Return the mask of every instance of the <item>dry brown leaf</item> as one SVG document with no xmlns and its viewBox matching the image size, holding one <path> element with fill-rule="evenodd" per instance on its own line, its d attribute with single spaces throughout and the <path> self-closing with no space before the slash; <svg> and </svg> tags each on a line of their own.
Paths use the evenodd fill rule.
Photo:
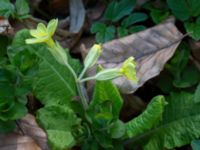
<svg viewBox="0 0 200 150">
<path fill-rule="evenodd" d="M 16 123 L 18 123 L 19 131 L 18 129 L 19 134 L 21 132 L 25 135 L 30 137 L 35 140 L 38 145 L 43 149 L 41 150 L 49 150 L 49 148 L 47 144 L 47 137 L 45 132 L 40 128 L 36 122 L 35 117 L 29 114 L 27 114 L 24 118 L 20 119 L 21 120 Z"/>
<path fill-rule="evenodd" d="M 11 133 L 13 134 L 1 134 L 0 137 L 0 150 L 42 150 L 35 142 L 33 139 L 27 136 L 23 136 L 19 134 L 15 133 Z"/>
<path fill-rule="evenodd" d="M 80 31 L 84 24 L 85 18 L 85 9 L 83 5 L 82 0 L 70 0 L 70 27 L 69 31 L 73 33 L 78 33 Z"/>
<path fill-rule="evenodd" d="M 13 32 L 13 29 L 10 24 L 8 20 L 9 19 L 5 19 L 1 17 L 0 18 L 0 34 L 7 34 L 5 35 L 10 34 L 14 33 Z"/>
<path fill-rule="evenodd" d="M 113 81 L 118 86 L 122 93 L 132 93 L 142 86 L 145 82 L 154 77 L 158 75 L 163 68 L 166 62 L 171 58 L 180 42 L 182 40 L 183 36 L 177 29 L 174 24 L 175 23 L 171 20 L 164 23 L 148 29 L 144 31 L 119 39 L 108 42 L 103 45 L 103 52 L 100 58 L 98 63 L 102 65 L 106 68 L 110 68 L 117 67 L 121 66 L 122 62 L 130 56 L 134 56 L 136 60 L 137 64 L 137 76 L 140 82 L 136 83 L 132 82 L 123 77 L 118 78 Z"/>
</svg>

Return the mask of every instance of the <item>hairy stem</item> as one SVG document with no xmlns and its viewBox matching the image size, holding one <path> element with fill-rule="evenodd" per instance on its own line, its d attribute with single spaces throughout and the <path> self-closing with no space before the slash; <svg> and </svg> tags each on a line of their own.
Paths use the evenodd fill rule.
<svg viewBox="0 0 200 150">
<path fill-rule="evenodd" d="M 76 74 L 72 67 L 67 63 L 65 63 L 66 67 L 69 69 L 73 76 L 75 80 L 78 93 L 81 99 L 82 107 L 83 105 L 84 110 L 87 110 L 88 106 L 88 102 L 86 96 L 84 88 L 81 84 L 82 83 L 78 82 L 78 79 Z"/>
</svg>

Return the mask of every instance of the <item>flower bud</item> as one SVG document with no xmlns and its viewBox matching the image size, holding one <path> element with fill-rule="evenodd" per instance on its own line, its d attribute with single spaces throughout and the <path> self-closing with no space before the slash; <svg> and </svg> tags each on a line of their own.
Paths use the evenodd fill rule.
<svg viewBox="0 0 200 150">
<path fill-rule="evenodd" d="M 97 44 L 95 44 L 90 50 L 86 57 L 84 61 L 84 65 L 86 69 L 87 69 L 93 66 L 97 61 L 102 51 L 102 49 L 101 45 Z"/>
<path fill-rule="evenodd" d="M 114 68 L 112 69 L 107 69 L 103 70 L 96 74 L 95 79 L 98 80 L 110 80 L 118 77 L 124 75 L 118 70 L 120 69 Z"/>
</svg>

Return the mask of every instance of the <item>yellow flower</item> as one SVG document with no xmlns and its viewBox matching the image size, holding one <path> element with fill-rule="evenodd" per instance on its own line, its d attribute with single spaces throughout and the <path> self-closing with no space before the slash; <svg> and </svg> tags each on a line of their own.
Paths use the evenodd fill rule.
<svg viewBox="0 0 200 150">
<path fill-rule="evenodd" d="M 38 28 L 34 30 L 30 30 L 30 34 L 35 38 L 29 39 L 27 39 L 26 42 L 28 44 L 41 43 L 45 43 L 51 48 L 53 47 L 55 43 L 54 42 L 52 38 L 52 37 L 54 34 L 55 33 L 58 22 L 58 20 L 57 19 L 53 19 L 48 23 L 47 28 L 43 23 L 39 23 L 37 27 Z"/>
<path fill-rule="evenodd" d="M 122 65 L 119 69 L 117 68 L 106 69 L 101 71 L 95 75 L 94 79 L 99 80 L 109 80 L 122 76 L 124 76 L 129 80 L 136 82 L 138 81 L 136 74 L 136 64 L 133 57 L 129 57 Z"/>
<path fill-rule="evenodd" d="M 120 71 L 127 79 L 137 82 L 138 80 L 136 74 L 136 62 L 135 62 L 133 57 L 130 57 L 126 60 L 125 61 L 122 66 L 121 65 Z"/>
</svg>

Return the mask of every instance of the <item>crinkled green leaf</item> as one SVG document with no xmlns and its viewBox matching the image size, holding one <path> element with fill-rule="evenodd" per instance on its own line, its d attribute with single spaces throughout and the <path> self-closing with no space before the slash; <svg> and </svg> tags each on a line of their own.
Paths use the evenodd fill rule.
<svg viewBox="0 0 200 150">
<path fill-rule="evenodd" d="M 181 92 L 179 93 L 173 93 L 168 97 L 166 99 L 168 103 L 163 114 L 163 118 L 161 123 L 153 129 L 145 133 L 138 136 L 138 138 L 142 136 L 144 138 L 148 136 L 150 136 L 148 143 L 144 146 L 144 150 L 156 150 L 171 149 L 176 147 L 180 147 L 187 144 L 190 144 L 191 141 L 200 137 L 200 129 L 199 131 L 200 125 L 200 104 L 194 102 L 194 97 L 192 94 L 185 92 Z"/>
<path fill-rule="evenodd" d="M 126 136 L 128 136 L 130 138 L 138 135 L 144 133 L 153 127 L 161 120 L 162 114 L 164 110 L 165 102 L 165 100 L 163 96 L 157 96 L 153 98 L 146 109 L 142 114 L 126 123 Z"/>
<path fill-rule="evenodd" d="M 126 131 L 125 124 L 120 120 L 118 120 L 115 122 L 114 123 L 110 130 L 111 134 L 111 137 L 114 138 L 121 138 L 125 133 L 125 129 Z"/>
<path fill-rule="evenodd" d="M 30 10 L 29 7 L 27 0 L 16 0 L 16 5 L 15 3 L 18 18 L 23 19 L 28 17 L 28 14 Z"/>
<path fill-rule="evenodd" d="M 28 91 L 22 92 L 19 96 L 19 90 L 17 90 L 21 88 L 20 84 L 20 80 L 18 75 L 7 69 L 1 68 L 0 69 L 0 121 L 1 125 L 0 128 L 0 132 L 4 132 L 3 129 L 5 129 L 5 132 L 9 131 L 15 127 L 14 125 L 14 121 L 17 119 L 19 119 L 24 116 L 27 112 L 26 106 L 26 92 Z"/>
<path fill-rule="evenodd" d="M 80 119 L 78 119 L 76 115 L 73 111 L 73 110 L 68 107 L 69 106 L 55 105 L 50 105 L 52 106 L 47 106 L 38 110 L 37 113 L 37 118 L 39 122 L 42 126 L 43 128 L 47 130 L 47 129 L 62 130 L 70 131 L 72 127 L 79 124 L 80 123 Z"/>
<path fill-rule="evenodd" d="M 14 14 L 15 10 L 15 8 L 13 4 L 8 0 L 1 0 L 0 3 L 0 16 L 2 16 L 6 18 L 10 17 L 9 16 Z"/>
<path fill-rule="evenodd" d="M 118 90 L 115 85 L 113 85 L 111 81 L 96 81 L 96 83 L 93 97 L 89 107 L 91 108 L 89 109 L 94 109 L 95 106 L 97 106 L 103 102 L 108 100 L 112 102 L 112 104 L 113 114 L 114 118 L 118 118 L 119 116 L 120 111 L 122 107 L 123 101 Z"/>
<path fill-rule="evenodd" d="M 73 110 L 68 107 L 69 106 L 59 105 L 50 105 L 52 106 L 47 106 L 38 110 L 37 113 L 37 119 L 40 125 L 44 128 L 48 135 L 48 140 L 50 144 L 54 150 L 63 150 L 69 148 L 70 148 L 75 145 L 75 139 L 74 134 L 80 132 L 81 132 L 81 124 L 80 126 L 81 121 L 76 115 Z"/>
<path fill-rule="evenodd" d="M 65 150 L 74 146 L 76 142 L 72 134 L 70 134 L 72 133 L 68 131 L 52 130 L 47 130 L 48 139 L 48 143 L 49 143 L 52 149 L 53 150 Z"/>
<path fill-rule="evenodd" d="M 30 38 L 30 35 L 28 30 L 22 30 L 18 32 L 17 33 L 14 38 L 11 45 L 8 49 L 8 53 L 9 59 L 12 65 L 14 65 L 24 76 L 26 81 L 27 80 L 32 80 L 33 78 L 36 74 L 38 70 L 38 67 L 39 59 L 35 54 L 35 53 L 30 50 L 34 49 L 38 49 L 42 47 L 45 51 L 45 47 L 42 45 L 28 45 L 25 43 L 25 39 Z"/>
<path fill-rule="evenodd" d="M 39 70 L 34 83 L 34 92 L 37 97 L 44 105 L 60 103 L 58 104 L 70 104 L 71 101 L 77 94 L 76 84 L 74 78 L 71 73 L 66 66 L 60 65 L 48 51 L 47 49 L 39 49 L 35 50 L 34 48 L 34 50 L 36 54 L 42 61 L 39 66 Z M 81 68 L 80 62 L 76 60 L 68 59 L 71 64 L 76 71 L 77 72 L 79 72 Z"/>
</svg>

